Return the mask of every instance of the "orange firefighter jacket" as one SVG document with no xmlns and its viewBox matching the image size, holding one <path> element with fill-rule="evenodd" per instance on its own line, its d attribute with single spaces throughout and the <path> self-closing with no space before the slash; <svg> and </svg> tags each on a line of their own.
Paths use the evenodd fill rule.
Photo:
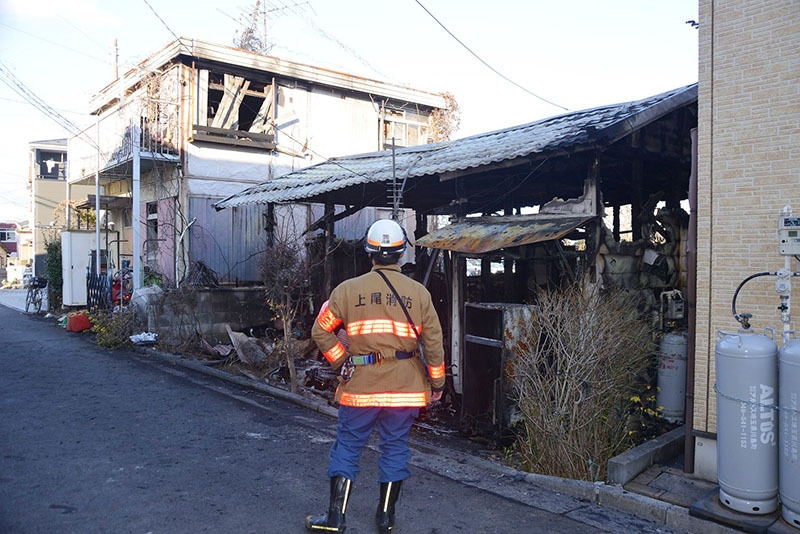
<svg viewBox="0 0 800 534">
<path fill-rule="evenodd" d="M 442 390 L 445 382 L 444 354 L 441 326 L 429 293 L 424 286 L 402 274 L 398 265 L 382 266 L 376 266 L 368 273 L 346 281 L 335 288 L 327 304 L 321 311 L 312 328 L 312 337 L 334 369 L 340 368 L 350 355 L 364 355 L 379 351 L 383 359 L 380 363 L 356 366 L 351 379 L 341 384 L 336 390 L 336 400 L 343 405 L 361 407 L 421 407 L 427 404 L 431 394 L 431 385 L 436 392 Z M 426 379 L 425 370 L 419 357 L 397 360 L 394 351 L 417 352 L 416 336 L 393 292 L 376 271 L 382 270 L 404 301 L 424 344 L 430 382 Z M 333 332 L 340 324 L 345 328 L 350 342 L 349 355 Z"/>
</svg>

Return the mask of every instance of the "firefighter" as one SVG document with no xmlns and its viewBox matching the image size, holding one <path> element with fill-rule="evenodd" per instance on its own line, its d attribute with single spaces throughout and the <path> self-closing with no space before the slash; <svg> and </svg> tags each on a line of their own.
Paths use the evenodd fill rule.
<svg viewBox="0 0 800 534">
<path fill-rule="evenodd" d="M 389 219 L 381 219 L 374 222 L 367 231 L 365 249 L 374 265 L 370 272 L 344 282 L 335 288 L 312 327 L 312 337 L 334 369 L 343 369 L 344 378 L 337 389 L 335 397 L 339 404 L 337 438 L 330 451 L 328 474 L 330 478 L 330 502 L 327 514 L 306 517 L 306 528 L 312 531 L 345 532 L 345 514 L 353 482 L 359 470 L 359 456 L 375 425 L 379 429 L 381 451 L 378 461 L 380 486 L 376 520 L 379 533 L 389 533 L 394 526 L 395 507 L 402 483 L 410 474 L 407 464 L 411 454 L 407 444 L 411 426 L 421 407 L 440 399 L 445 382 L 444 356 L 441 326 L 429 293 L 425 287 L 402 274 L 398 263 L 406 247 L 406 234 L 398 223 Z M 333 332 L 341 324 L 346 330 L 350 344 L 347 352 Z M 417 339 L 417 331 L 424 346 L 427 370 L 420 357 Z"/>
</svg>

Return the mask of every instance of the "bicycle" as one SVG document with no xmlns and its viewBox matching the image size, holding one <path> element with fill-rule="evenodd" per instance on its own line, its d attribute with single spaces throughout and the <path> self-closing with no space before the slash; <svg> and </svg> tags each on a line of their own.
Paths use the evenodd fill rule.
<svg viewBox="0 0 800 534">
<path fill-rule="evenodd" d="M 44 291 L 47 286 L 47 279 L 40 277 L 36 277 L 32 277 L 28 286 L 28 290 L 26 300 L 25 313 L 38 313 L 41 311 L 42 303 L 44 299 Z M 32 308 L 34 311 L 30 312 Z"/>
</svg>

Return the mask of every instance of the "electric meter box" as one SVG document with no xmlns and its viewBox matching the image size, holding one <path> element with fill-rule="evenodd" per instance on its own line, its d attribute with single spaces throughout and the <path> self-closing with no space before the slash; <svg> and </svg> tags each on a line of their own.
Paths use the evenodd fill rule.
<svg viewBox="0 0 800 534">
<path fill-rule="evenodd" d="M 783 215 L 779 219 L 778 227 L 779 249 L 779 254 L 788 256 L 800 255 L 800 217 L 790 216 Z"/>
</svg>

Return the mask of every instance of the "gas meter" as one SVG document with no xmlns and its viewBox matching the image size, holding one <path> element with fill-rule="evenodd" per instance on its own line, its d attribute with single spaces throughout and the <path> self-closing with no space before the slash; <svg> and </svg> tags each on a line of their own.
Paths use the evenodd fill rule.
<svg viewBox="0 0 800 534">
<path fill-rule="evenodd" d="M 800 255 L 800 217 L 791 215 L 791 209 L 785 209 L 779 219 L 778 226 L 779 252 L 781 255 L 792 256 Z"/>
</svg>

